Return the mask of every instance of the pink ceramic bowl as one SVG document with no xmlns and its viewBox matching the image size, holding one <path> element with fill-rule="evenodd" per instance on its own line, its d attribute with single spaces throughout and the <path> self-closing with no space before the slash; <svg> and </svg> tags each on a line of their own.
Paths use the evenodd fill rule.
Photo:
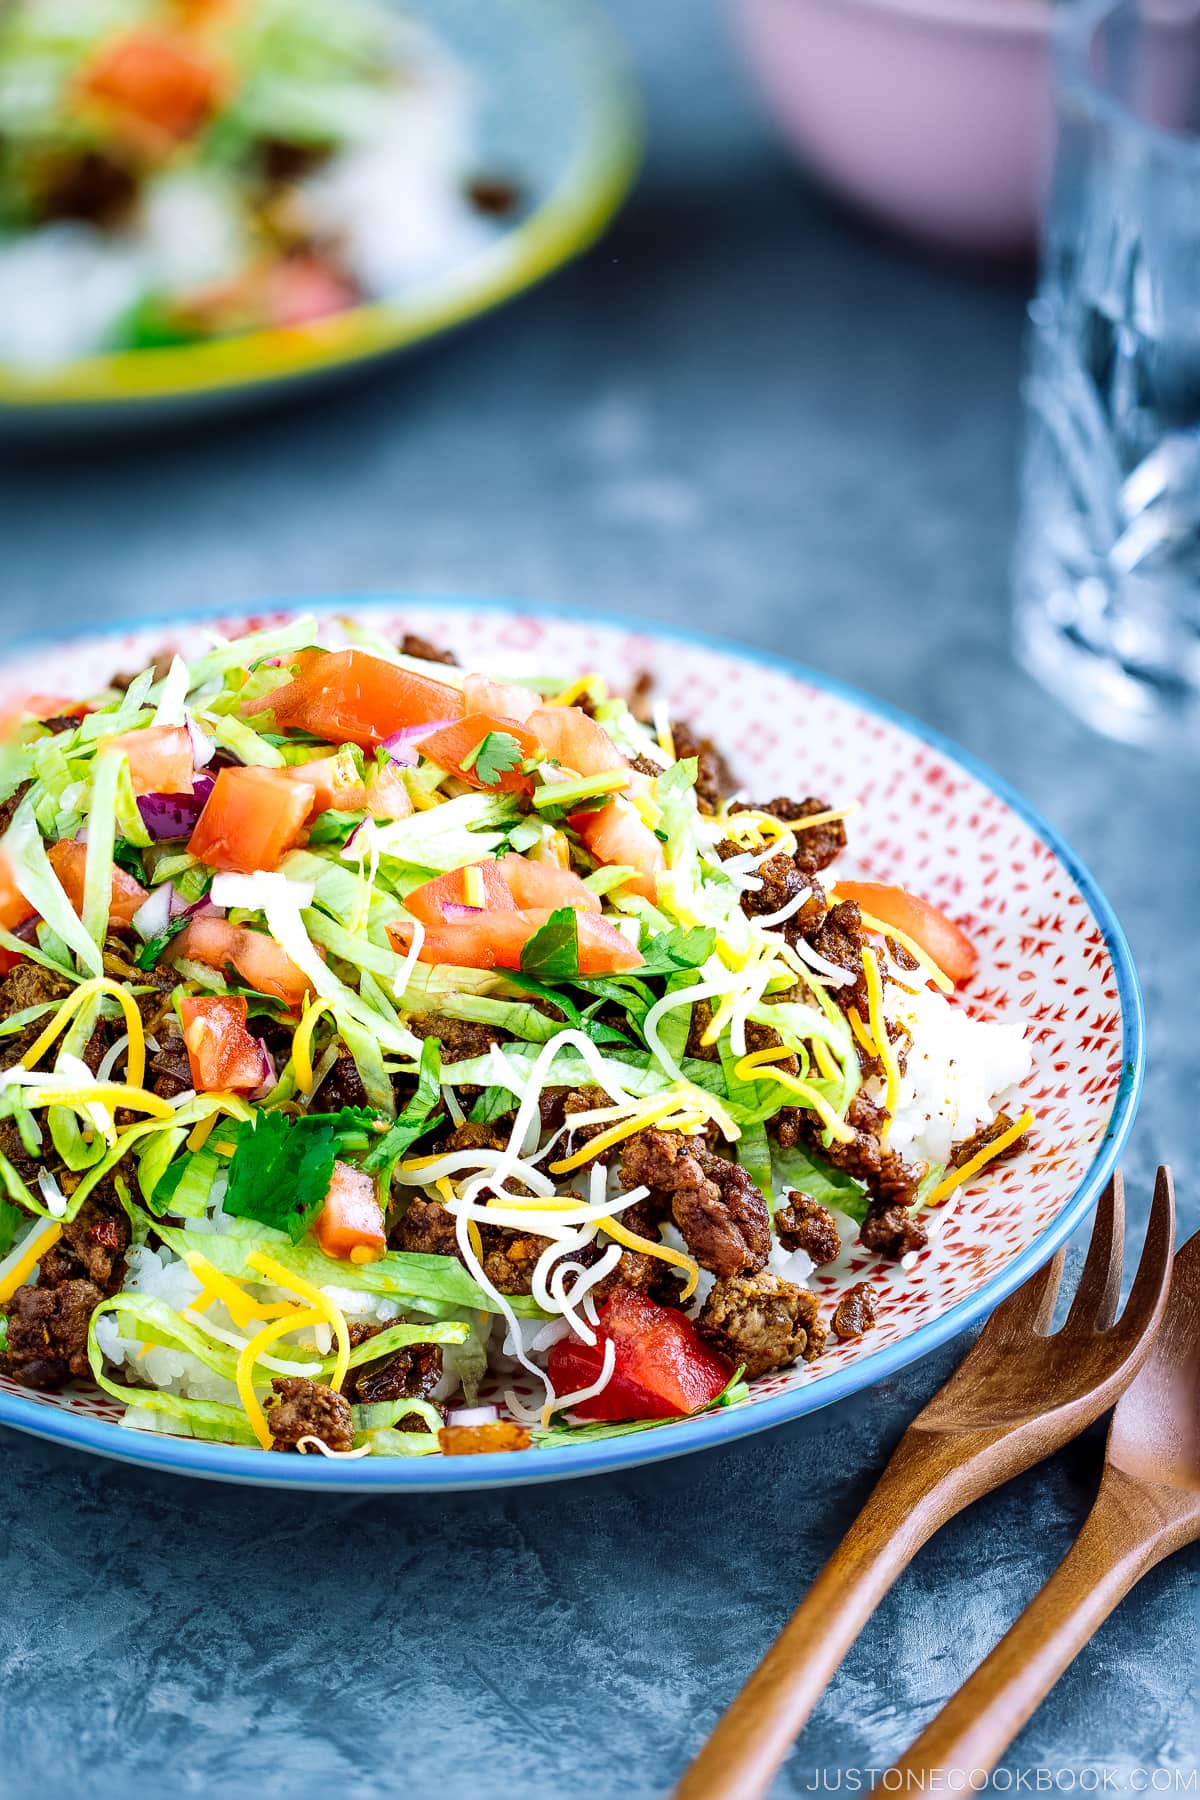
<svg viewBox="0 0 1200 1800">
<path fill-rule="evenodd" d="M 747 60 L 783 133 L 804 159 L 838 191 L 895 227 L 936 243 L 973 252 L 1012 254 L 1032 248 L 1051 154 L 1051 0 L 732 0 Z"/>
</svg>

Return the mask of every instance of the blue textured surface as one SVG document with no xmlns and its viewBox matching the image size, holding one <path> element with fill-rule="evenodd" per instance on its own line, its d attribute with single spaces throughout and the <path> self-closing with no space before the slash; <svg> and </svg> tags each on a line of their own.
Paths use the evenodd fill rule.
<svg viewBox="0 0 1200 1800">
<path fill-rule="evenodd" d="M 1196 792 L 1171 766 L 1098 741 L 1047 703 L 1007 656 L 1007 595 L 1023 282 L 935 266 L 874 236 L 814 196 L 777 153 L 743 94 L 707 0 L 619 0 L 652 94 L 655 140 L 640 195 L 600 252 L 506 315 L 317 408 L 164 443 L 37 459 L 0 468 L 0 595 L 6 627 L 27 633 L 283 591 L 407 588 L 512 592 L 721 631 L 810 660 L 915 712 L 990 762 L 1027 794 L 1089 861 L 1128 929 L 1146 988 L 1151 1072 L 1126 1161 L 1136 1244 L 1156 1161 L 1175 1161 L 1186 1230 L 1199 1222 L 1189 1148 L 1200 1088 L 1195 1021 Z M 654 1794 L 665 1790 L 840 1535 L 905 1423 L 961 1354 L 954 1345 L 863 1398 L 758 1440 L 655 1469 L 527 1495 L 329 1502 L 183 1484 L 0 1434 L 5 1524 L 0 1540 L 0 1794 L 25 1796 L 302 1795 Z M 885 1602 L 815 1715 L 779 1791 L 883 1763 L 905 1744 L 1045 1578 L 1083 1519 L 1097 1483 L 1102 1444 L 1097 1431 L 949 1526 Z M 1152 1573 L 1099 1635 L 1017 1741 L 1010 1766 L 1195 1769 L 1195 1551 Z"/>
</svg>

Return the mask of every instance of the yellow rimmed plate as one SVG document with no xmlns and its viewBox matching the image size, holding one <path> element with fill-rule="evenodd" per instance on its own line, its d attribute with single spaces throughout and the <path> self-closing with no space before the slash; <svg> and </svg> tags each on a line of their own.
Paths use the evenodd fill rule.
<svg viewBox="0 0 1200 1800">
<path fill-rule="evenodd" d="M 618 38 L 592 0 L 420 0 L 416 9 L 468 68 L 477 85 L 480 109 L 479 165 L 516 176 L 526 197 L 520 219 L 484 250 L 450 272 L 397 296 L 300 327 L 260 331 L 198 344 L 99 355 L 37 371 L 0 363 L 0 424 L 60 427 L 145 416 L 161 419 L 221 410 L 303 383 L 326 381 L 379 357 L 406 349 L 489 311 L 537 282 L 588 247 L 601 233 L 627 193 L 639 161 L 642 131 L 636 91 Z"/>
</svg>

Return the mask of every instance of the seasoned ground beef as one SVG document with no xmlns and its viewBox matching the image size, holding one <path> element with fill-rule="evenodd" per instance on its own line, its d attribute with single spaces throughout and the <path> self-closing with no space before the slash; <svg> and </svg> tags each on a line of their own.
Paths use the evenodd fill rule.
<svg viewBox="0 0 1200 1800">
<path fill-rule="evenodd" d="M 466 1120 L 460 1125 L 450 1127 L 441 1138 L 441 1147 L 447 1152 L 487 1149 L 499 1150 L 504 1148 L 508 1141 L 509 1131 L 503 1128 L 500 1121 L 480 1122 Z"/>
<path fill-rule="evenodd" d="M 353 1056 L 344 1045 L 339 1045 L 337 1059 L 318 1090 L 318 1111 L 335 1113 L 344 1107 L 366 1107 L 368 1103 L 367 1094 Z"/>
<path fill-rule="evenodd" d="M 919 1216 L 912 1216 L 902 1204 L 881 1202 L 871 1206 L 860 1230 L 860 1240 L 865 1247 L 887 1258 L 897 1260 L 905 1255 L 922 1249 L 928 1244 L 928 1233 L 925 1225 Z"/>
<path fill-rule="evenodd" d="M 571 1124 L 576 1115 L 611 1107 L 611 1098 L 600 1087 L 590 1086 L 567 1091 L 562 1100 L 562 1123 L 569 1127 L 569 1133 L 562 1154 L 575 1153 L 611 1127 L 602 1122 L 578 1125 Z M 603 1152 L 598 1160 L 608 1161 Z"/>
<path fill-rule="evenodd" d="M 681 1304 L 682 1282 L 672 1268 L 659 1257 L 637 1250 L 624 1249 L 611 1273 L 593 1286 L 591 1292 L 596 1303 L 600 1304 L 619 1287 L 633 1289 L 647 1294 L 659 1304 L 668 1306 Z M 627 1230 L 652 1242 L 659 1241 L 659 1217 L 651 1201 L 642 1201 L 625 1208 L 620 1215 L 620 1222 Z M 595 1241 L 572 1254 L 570 1259 L 586 1268 L 594 1267 L 610 1246 Z"/>
<path fill-rule="evenodd" d="M 458 1249 L 455 1221 L 444 1205 L 416 1196 L 391 1234 L 391 1245 L 395 1249 L 409 1253 L 458 1256 Z"/>
<path fill-rule="evenodd" d="M 429 1398 L 439 1383 L 443 1366 L 442 1349 L 438 1345 L 418 1344 L 403 1348 L 377 1361 L 360 1364 L 349 1372 L 343 1390 L 347 1400 L 363 1403 L 387 1402 L 403 1398 Z M 383 1327 L 377 1326 L 367 1327 L 351 1325 L 351 1344 L 358 1345 L 379 1334 Z M 428 1428 L 416 1414 L 397 1422 L 397 1429 L 417 1430 Z"/>
<path fill-rule="evenodd" d="M 803 1359 L 811 1362 L 823 1348 L 826 1334 L 818 1319 L 818 1304 L 814 1294 L 765 1270 L 752 1275 L 737 1275 L 716 1281 L 695 1321 L 702 1335 L 736 1366 L 743 1365 L 748 1379 Z"/>
<path fill-rule="evenodd" d="M 741 899 L 742 910 L 750 919 L 776 914 L 800 895 L 806 896 L 799 908 L 776 928 L 789 943 L 819 927 L 827 912 L 827 902 L 823 889 L 805 872 L 798 868 L 795 859 L 780 851 L 758 866 L 754 872 L 762 887 L 745 891 Z M 726 861 L 730 855 L 744 853 L 732 840 L 724 840 L 718 848 Z"/>
<path fill-rule="evenodd" d="M 823 1143 L 821 1122 L 809 1111 L 787 1107 L 769 1121 L 767 1129 L 785 1149 L 805 1142 L 826 1162 L 864 1184 L 868 1197 L 868 1212 L 860 1232 L 860 1242 L 881 1254 L 898 1258 L 928 1241 L 923 1224 L 907 1215 L 927 1168 L 924 1163 L 908 1163 L 899 1153 L 881 1144 L 880 1137 L 888 1114 L 860 1091 L 852 1101 L 845 1119 L 856 1135 L 851 1143 Z"/>
<path fill-rule="evenodd" d="M 19 805 L 33 783 L 27 781 L 19 785 L 9 797 L 0 803 L 0 838 L 8 831 Z"/>
<path fill-rule="evenodd" d="M 797 1190 L 789 1190 L 786 1203 L 776 1208 L 774 1223 L 776 1234 L 788 1250 L 804 1250 L 818 1266 L 835 1261 L 840 1251 L 840 1236 L 833 1215 L 829 1209 Z"/>
<path fill-rule="evenodd" d="M 844 823 L 838 819 L 807 829 L 800 829 L 795 833 L 797 844 L 796 863 L 801 872 L 812 875 L 829 866 L 846 846 L 847 838 Z M 784 797 L 778 797 L 758 808 L 787 823 L 794 824 L 835 809 L 826 801 L 810 796 L 798 802 Z"/>
<path fill-rule="evenodd" d="M 443 1063 L 454 1063 L 486 1055 L 492 1044 L 505 1041 L 506 1034 L 494 1027 L 455 1019 L 439 1014 L 410 1015 L 405 1022 L 414 1035 L 421 1039 L 433 1037 L 440 1043 Z"/>
<path fill-rule="evenodd" d="M 86 1279 L 106 1297 L 119 1291 L 124 1282 L 127 1252 L 131 1238 L 130 1223 L 114 1188 L 107 1182 L 102 1182 L 83 1202 L 74 1218 L 64 1223 L 61 1237 L 40 1261 L 40 1283 L 45 1286 L 60 1285 Z"/>
<path fill-rule="evenodd" d="M 72 985 L 62 978 L 32 962 L 22 961 L 16 964 L 0 982 L 0 1023 L 5 1021 L 31 1007 L 61 1003 L 72 992 Z M 17 1064 L 41 1034 L 52 1015 L 47 1013 L 13 1033 L 0 1038 L 0 1067 L 9 1068 Z"/>
<path fill-rule="evenodd" d="M 626 1189 L 646 1184 L 655 1205 L 669 1211 L 697 1262 L 720 1277 L 761 1269 L 768 1258 L 771 1240 L 769 1216 L 763 1196 L 744 1170 L 714 1153 L 699 1141 L 649 1127 L 626 1141 L 621 1157 L 621 1176 Z"/>
<path fill-rule="evenodd" d="M 696 788 L 697 802 L 701 813 L 712 814 L 717 811 L 722 800 L 733 791 L 736 783 L 725 757 L 711 738 L 698 735 L 689 723 L 682 721 L 672 721 L 671 734 L 677 759 L 681 761 L 693 757 L 697 758 L 698 770 Z"/>
<path fill-rule="evenodd" d="M 832 1318 L 833 1330 L 841 1340 L 850 1340 L 861 1336 L 877 1323 L 873 1290 L 867 1282 L 859 1282 L 847 1289 L 839 1300 Z"/>
<path fill-rule="evenodd" d="M 399 645 L 400 653 L 406 656 L 450 666 L 459 666 L 457 657 L 450 651 L 440 648 L 418 634 L 405 633 Z"/>
<path fill-rule="evenodd" d="M 856 902 L 839 902 L 831 908 L 817 929 L 807 938 L 814 950 L 828 961 L 853 975 L 853 982 L 829 989 L 831 996 L 839 1007 L 847 1012 L 853 1007 L 865 1021 L 868 1011 L 868 997 L 863 963 L 864 945 L 860 909 Z"/>
<path fill-rule="evenodd" d="M 88 1327 L 92 1314 L 105 1295 L 88 1280 L 69 1280 L 55 1286 L 18 1287 L 9 1304 L 6 1349 L 0 1367 L 15 1380 L 30 1388 L 59 1389 L 73 1378 L 87 1377 L 90 1372 L 86 1354 Z"/>
<path fill-rule="evenodd" d="M 120 225 L 137 201 L 138 179 L 125 165 L 99 150 L 64 146 L 45 159 L 39 171 L 38 212 L 42 220 L 75 220 L 108 230 Z"/>
<path fill-rule="evenodd" d="M 331 1450 L 342 1451 L 353 1449 L 353 1427 L 349 1401 L 324 1384 L 301 1377 L 285 1377 L 272 1379 L 273 1397 L 267 1398 L 266 1419 L 272 1438 L 271 1450 L 284 1452 L 298 1450 L 302 1438 L 317 1437 Z"/>
<path fill-rule="evenodd" d="M 498 1420 L 473 1426 L 444 1426 L 438 1434 L 440 1448 L 444 1455 L 451 1456 L 527 1450 L 532 1446 L 532 1436 L 526 1428 L 511 1421 Z"/>
<path fill-rule="evenodd" d="M 514 1230 L 483 1227 L 484 1253 L 483 1266 L 486 1277 L 499 1292 L 508 1295 L 528 1295 L 531 1291 L 532 1276 L 538 1259 L 552 1242 L 547 1238 Z"/>
<path fill-rule="evenodd" d="M 652 723 L 655 686 L 654 676 L 648 671 L 644 670 L 636 674 L 627 699 L 629 709 L 635 719 L 644 724 Z"/>
<path fill-rule="evenodd" d="M 192 1079 L 190 1062 L 181 1032 L 173 1019 L 154 1034 L 161 1048 L 151 1056 L 148 1066 L 152 1076 L 151 1091 L 162 1098 L 171 1099 L 192 1088 Z"/>
<path fill-rule="evenodd" d="M 949 1167 L 961 1168 L 1012 1127 L 1014 1121 L 1006 1112 L 1000 1111 L 989 1125 L 981 1128 L 971 1137 L 953 1146 L 949 1161 Z M 1019 1152 L 1024 1146 L 1028 1135 L 1027 1131 L 991 1160 L 993 1164 L 1003 1162 Z"/>
</svg>

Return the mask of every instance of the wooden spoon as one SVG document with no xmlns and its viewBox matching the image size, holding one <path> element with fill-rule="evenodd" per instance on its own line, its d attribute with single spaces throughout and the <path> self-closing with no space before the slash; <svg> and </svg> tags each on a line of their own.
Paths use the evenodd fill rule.
<svg viewBox="0 0 1200 1800">
<path fill-rule="evenodd" d="M 1100 1200 L 1082 1278 L 1065 1323 L 1054 1336 L 1049 1333 L 1065 1256 L 1061 1252 L 997 1308 L 959 1368 L 906 1431 L 870 1498 L 808 1594 L 715 1729 L 677 1789 L 678 1800 L 749 1800 L 764 1794 L 829 1680 L 865 1622 L 920 1547 L 956 1512 L 1063 1446 L 1114 1404 L 1144 1362 L 1165 1308 L 1174 1232 L 1174 1200 L 1169 1171 L 1160 1170 L 1139 1269 L 1121 1320 L 1113 1325 L 1120 1290 L 1124 1228 L 1123 1185 L 1116 1175 Z"/>
<path fill-rule="evenodd" d="M 1064 1561 L 1003 1639 L 894 1767 L 899 1771 L 990 1770 L 1051 1687 L 1121 1599 L 1152 1566 L 1200 1536 L 1200 1237 L 1198 1233 L 1177 1254 L 1166 1313 L 1148 1361 L 1118 1403 L 1110 1429 L 1102 1484 L 1090 1516 Z"/>
</svg>

